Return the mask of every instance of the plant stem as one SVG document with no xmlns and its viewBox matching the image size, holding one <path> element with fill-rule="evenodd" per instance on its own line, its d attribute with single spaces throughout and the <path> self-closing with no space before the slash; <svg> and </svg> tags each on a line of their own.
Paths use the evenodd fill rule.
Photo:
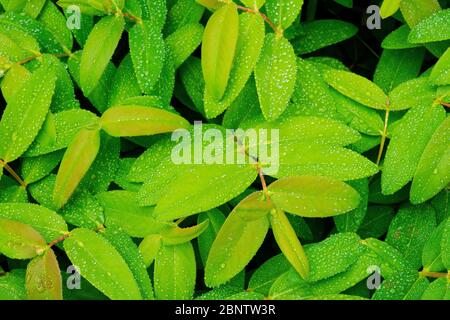
<svg viewBox="0 0 450 320">
<path fill-rule="evenodd" d="M 49 249 L 50 248 L 59 243 L 60 242 L 61 242 L 68 238 L 71 234 L 69 231 L 68 233 L 66 233 L 60 237 L 51 241 L 48 245 Z"/>
<path fill-rule="evenodd" d="M 26 188 L 27 186 L 27 185 L 15 171 L 4 161 L 0 159 L 0 166 L 3 166 L 10 174 L 22 187 Z"/>
<path fill-rule="evenodd" d="M 390 108 L 389 110 L 390 103 L 388 98 L 386 105 L 386 111 L 385 115 L 384 126 L 381 139 L 379 150 L 376 163 L 378 167 L 379 163 L 380 165 L 381 158 L 383 151 L 385 143 L 387 136 L 387 130 L 389 118 L 389 116 Z"/>
<path fill-rule="evenodd" d="M 137 17 L 134 16 L 129 13 L 125 12 L 121 14 L 124 15 L 122 16 L 129 18 L 129 19 L 134 21 L 138 24 L 142 24 L 143 23 L 141 18 Z"/>
<path fill-rule="evenodd" d="M 419 273 L 423 276 L 433 278 L 443 278 L 448 277 L 450 281 L 450 273 L 431 272 L 429 271 L 423 270 Z"/>
<path fill-rule="evenodd" d="M 260 15 L 269 25 L 274 31 L 276 34 L 280 34 L 281 32 L 279 28 L 264 14 L 256 10 L 251 9 L 243 6 L 238 5 L 237 8 L 240 10 Z"/>
<path fill-rule="evenodd" d="M 450 103 L 445 103 L 447 102 L 440 101 L 440 103 L 442 106 L 450 108 Z"/>
</svg>

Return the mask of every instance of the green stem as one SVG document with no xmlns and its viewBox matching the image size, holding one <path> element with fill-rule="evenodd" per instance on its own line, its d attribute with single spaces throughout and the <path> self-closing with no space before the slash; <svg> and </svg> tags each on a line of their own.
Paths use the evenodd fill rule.
<svg viewBox="0 0 450 320">
<path fill-rule="evenodd" d="M 389 117 L 390 108 L 389 110 L 390 103 L 388 98 L 388 100 L 386 104 L 386 111 L 385 115 L 384 126 L 381 139 L 380 145 L 376 162 L 377 166 L 380 164 L 381 158 L 386 140 L 387 136 L 387 132 Z"/>
<path fill-rule="evenodd" d="M 0 159 L 0 166 L 3 166 L 6 170 L 6 171 L 10 173 L 10 174 L 22 187 L 26 188 L 27 186 L 27 185 L 15 171 L 4 161 Z"/>
</svg>

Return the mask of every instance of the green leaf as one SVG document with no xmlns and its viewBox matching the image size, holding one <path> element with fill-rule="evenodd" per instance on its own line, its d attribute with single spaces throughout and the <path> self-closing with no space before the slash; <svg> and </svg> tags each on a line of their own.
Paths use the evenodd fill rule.
<svg viewBox="0 0 450 320">
<path fill-rule="evenodd" d="M 402 0 L 383 0 L 383 2 L 380 9 L 380 14 L 383 19 L 385 19 L 391 16 L 397 12 L 399 10 L 400 6 L 400 1 Z"/>
<path fill-rule="evenodd" d="M 387 231 L 392 220 L 394 216 L 394 211 L 392 207 L 384 206 L 369 206 L 366 214 L 358 230 L 358 234 L 363 238 L 370 238 L 368 237 L 378 238 L 384 235 Z"/>
<path fill-rule="evenodd" d="M 42 236 L 48 243 L 60 237 L 68 232 L 67 225 L 61 216 L 60 217 L 57 213 L 46 208 L 35 204 L 25 203 L 22 204 L 0 203 L 0 218 L 13 220 L 30 226 L 42 235 Z"/>
<path fill-rule="evenodd" d="M 124 105 L 110 108 L 102 115 L 100 122 L 102 129 L 110 135 L 117 137 L 127 137 L 151 135 L 173 131 L 180 128 L 186 128 L 190 125 L 184 118 L 174 113 L 166 111 L 162 109 L 135 105 Z"/>
<path fill-rule="evenodd" d="M 59 265 L 55 255 L 52 249 L 48 249 L 43 255 L 36 257 L 28 263 L 26 274 L 26 285 L 27 298 L 30 300 L 63 300 L 62 289 L 62 280 Z"/>
<path fill-rule="evenodd" d="M 261 293 L 267 296 L 272 285 L 276 280 L 279 277 L 290 269 L 291 265 L 283 254 L 279 254 L 269 259 L 260 265 L 251 276 L 250 280 L 248 285 L 249 291 L 253 291 Z"/>
<path fill-rule="evenodd" d="M 201 223 L 197 225 L 191 227 L 181 228 L 177 226 L 173 226 L 161 232 L 162 240 L 164 244 L 169 245 L 175 245 L 184 243 L 192 240 L 196 238 L 204 232 L 208 226 L 210 220 L 206 220 Z"/>
<path fill-rule="evenodd" d="M 166 23 L 164 27 L 164 34 L 169 35 L 185 25 L 191 23 L 195 23 L 199 22 L 204 12 L 204 7 L 194 1 L 188 0 L 181 0 L 175 2 L 168 12 L 167 19 Z"/>
<path fill-rule="evenodd" d="M 441 106 L 433 105 L 416 106 L 407 113 L 396 127 L 392 134 L 391 140 L 386 153 L 382 169 L 382 188 L 383 194 L 389 195 L 394 193 L 399 190 L 404 186 L 413 178 L 420 159 L 424 151 L 434 132 L 445 119 L 445 111 Z"/>
<path fill-rule="evenodd" d="M 433 197 L 449 183 L 450 179 L 450 147 L 448 142 L 450 126 L 450 119 L 448 116 L 436 130 L 427 145 L 419 161 L 412 183 L 410 197 L 411 202 L 415 204 L 423 202 Z"/>
<path fill-rule="evenodd" d="M 214 164 L 206 165 L 192 165 L 172 182 L 167 188 L 168 192 L 164 195 L 159 200 L 155 209 L 155 215 L 160 219 L 165 220 L 169 220 L 187 216 L 214 208 L 230 200 L 241 193 L 255 180 L 257 173 L 255 169 L 250 165 L 232 165 L 224 164 L 220 165 Z M 193 178 L 198 183 L 190 185 L 190 189 L 186 188 L 186 181 L 192 181 Z"/>
<path fill-rule="evenodd" d="M 106 221 L 105 223 L 107 227 L 118 227 L 125 231 L 129 236 L 142 238 L 151 234 L 158 233 L 170 227 L 170 223 L 161 222 L 155 219 L 154 214 L 154 207 L 141 207 L 136 204 L 136 193 L 122 190 L 114 190 L 95 195 L 104 209 Z"/>
<path fill-rule="evenodd" d="M 441 244 L 442 256 L 442 261 L 444 265 L 447 270 L 450 270 L 450 249 L 449 251 L 450 245 L 450 219 L 446 219 L 445 226 L 443 232 Z"/>
<path fill-rule="evenodd" d="M 98 130 L 82 129 L 75 137 L 68 147 L 61 162 L 57 176 L 53 195 L 53 199 L 57 208 L 63 207 L 67 202 L 94 161 L 100 148 L 100 133 Z"/>
<path fill-rule="evenodd" d="M 265 7 L 267 11 L 268 16 L 272 21 L 279 29 L 284 30 L 288 28 L 295 20 L 300 13 L 303 4 L 303 0 L 265 0 Z"/>
<path fill-rule="evenodd" d="M 297 69 L 296 66 L 296 58 L 292 46 L 286 38 L 282 37 L 278 37 L 272 33 L 266 34 L 264 45 L 257 64 L 255 68 L 255 77 L 259 100 L 261 109 L 264 115 L 267 120 L 274 120 L 280 116 L 286 108 L 293 93 L 295 86 Z"/>
<path fill-rule="evenodd" d="M 293 39 L 292 44 L 296 53 L 301 55 L 310 53 L 331 45 L 344 41 L 354 36 L 358 32 L 358 28 L 351 24 L 340 20 L 333 20 L 318 20 L 302 23 L 302 32 L 300 36 Z"/>
<path fill-rule="evenodd" d="M 16 221 L 0 218 L 0 253 L 12 259 L 30 259 L 42 253 L 46 247 L 46 242 L 38 232 L 28 225 Z"/>
<path fill-rule="evenodd" d="M 442 260 L 442 250 L 441 243 L 443 239 L 443 234 L 445 227 L 445 221 L 435 228 L 429 237 L 426 241 L 423 248 L 422 255 L 422 263 L 424 270 L 434 272 L 439 272 L 445 270 Z"/>
<path fill-rule="evenodd" d="M 250 13 L 244 13 L 239 16 L 239 27 L 238 38 L 236 46 L 236 51 L 227 86 L 223 96 L 221 100 L 215 100 L 210 96 L 210 92 L 206 89 L 205 96 L 205 111 L 208 118 L 214 118 L 224 111 L 236 98 L 242 90 L 254 69 L 260 54 L 264 41 L 264 21 L 260 16 Z"/>
<path fill-rule="evenodd" d="M 351 265 L 356 262 L 361 255 L 365 252 L 365 248 L 361 245 L 359 236 L 354 233 L 338 233 L 340 234 L 333 235 L 321 242 L 305 246 L 305 251 L 309 261 L 310 268 L 310 272 L 306 280 L 312 282 L 330 277 L 346 270 Z"/>
<path fill-rule="evenodd" d="M 402 26 L 388 34 L 384 39 L 381 44 L 382 49 L 403 49 L 419 47 L 422 46 L 419 44 L 413 44 L 409 42 L 408 41 L 408 36 L 410 32 L 410 29 L 407 24 L 402 25 Z"/>
<path fill-rule="evenodd" d="M 206 89 L 214 100 L 220 100 L 224 95 L 229 79 L 230 73 L 235 55 L 238 37 L 239 23 L 239 18 L 236 5 L 232 2 L 219 8 L 209 19 L 204 31 L 202 43 L 202 66 Z"/>
<path fill-rule="evenodd" d="M 81 56 L 80 69 L 80 81 L 82 89 L 86 95 L 90 95 L 97 86 L 118 44 L 124 28 L 124 20 L 123 16 L 109 16 L 101 19 L 94 27 L 87 40 Z M 99 45 L 100 42 L 104 45 Z"/>
<path fill-rule="evenodd" d="M 144 93 L 149 94 L 160 76 L 164 63 L 165 51 L 164 42 L 160 30 L 153 24 L 149 21 L 143 20 L 141 24 L 136 24 L 129 32 L 129 40 L 130 52 L 136 76 L 140 87 Z"/>
<path fill-rule="evenodd" d="M 139 250 L 144 260 L 145 264 L 147 268 L 152 264 L 158 253 L 161 247 L 162 243 L 160 234 L 151 234 L 147 236 L 146 236 L 141 242 L 139 246 Z"/>
<path fill-rule="evenodd" d="M 446 85 L 450 84 L 450 71 L 449 73 L 450 65 L 450 48 L 446 50 L 446 51 L 439 59 L 435 66 L 434 66 L 429 79 L 432 84 L 437 85 Z"/>
<path fill-rule="evenodd" d="M 114 77 L 115 78 L 111 86 L 111 90 L 109 96 L 108 106 L 113 106 L 122 103 L 125 99 L 142 95 L 141 94 L 141 89 L 138 83 L 134 69 L 132 60 L 130 55 L 127 55 L 121 62 Z"/>
<path fill-rule="evenodd" d="M 262 202 L 254 194 L 241 201 L 233 210 L 226 220 L 213 243 L 209 253 L 205 268 L 205 282 L 208 287 L 216 287 L 227 282 L 237 274 L 242 271 L 254 256 L 262 244 L 269 228 L 269 220 L 267 216 L 269 209 L 262 207 L 258 202 Z M 260 218 L 250 220 L 246 217 L 249 211 L 255 215 L 260 215 Z"/>
<path fill-rule="evenodd" d="M 368 179 L 363 179 L 346 182 L 360 193 L 361 199 L 358 207 L 347 213 L 333 217 L 336 227 L 339 232 L 356 232 L 362 224 L 367 212 L 368 204 L 368 196 L 369 190 Z"/>
<path fill-rule="evenodd" d="M 170 35 L 165 40 L 166 45 L 173 59 L 173 66 L 175 70 L 179 68 L 183 63 L 196 49 L 200 45 L 204 31 L 203 25 L 196 23 L 189 23 L 180 28 Z"/>
<path fill-rule="evenodd" d="M 374 76 L 374 83 L 384 90 L 384 92 L 388 93 L 400 84 L 404 82 L 415 78 L 419 73 L 422 64 L 425 51 L 423 48 L 418 49 L 416 48 L 410 48 L 412 49 L 394 50 L 384 49 L 376 68 Z"/>
<path fill-rule="evenodd" d="M 210 249 L 219 231 L 226 219 L 225 215 L 221 211 L 217 209 L 213 209 L 206 212 L 201 213 L 198 215 L 197 222 L 199 224 L 207 220 L 209 221 L 208 225 L 205 231 L 200 234 L 197 239 L 198 246 L 201 259 L 203 266 L 205 266 Z"/>
<path fill-rule="evenodd" d="M 399 210 L 399 211 L 392 221 L 386 237 L 386 242 L 399 250 L 404 256 L 407 261 L 417 270 L 421 265 L 421 259 L 422 251 L 426 241 L 430 236 L 436 226 L 436 217 L 434 209 L 428 205 L 422 205 L 424 206 L 410 207 L 405 207 Z"/>
<path fill-rule="evenodd" d="M 25 270 L 20 269 L 16 269 L 9 272 L 4 275 L 0 276 L 0 300 L 26 300 L 25 281 Z"/>
<path fill-rule="evenodd" d="M 444 277 L 445 278 L 440 278 L 432 282 L 428 287 L 423 294 L 421 298 L 421 300 L 450 300 L 450 292 L 449 288 L 448 279 Z"/>
<path fill-rule="evenodd" d="M 112 244 L 122 257 L 130 269 L 140 289 L 143 299 L 148 300 L 154 299 L 154 293 L 144 260 L 132 238 L 125 234 L 122 230 L 114 228 L 108 227 L 100 234 L 104 237 Z"/>
<path fill-rule="evenodd" d="M 390 109 L 395 111 L 399 110 L 403 110 L 411 108 L 415 106 L 430 106 L 433 102 L 436 96 L 436 88 L 430 85 L 428 78 L 424 77 L 425 78 L 418 78 L 409 80 L 400 84 L 392 90 L 389 94 Z"/>
<path fill-rule="evenodd" d="M 22 175 L 22 179 L 28 184 L 33 183 L 45 177 L 52 172 L 54 168 L 58 165 L 62 158 L 63 154 L 62 150 L 61 150 L 39 156 L 28 158 L 22 158 L 22 165 L 21 169 Z"/>
<path fill-rule="evenodd" d="M 35 139 L 45 119 L 45 117 L 49 109 L 55 86 L 55 75 L 49 71 L 48 65 L 44 65 L 33 73 L 29 80 L 18 90 L 6 107 L 0 122 L 0 158 L 7 162 L 14 161 L 22 155 Z"/>
<path fill-rule="evenodd" d="M 63 48 L 64 50 L 71 51 L 73 43 L 73 38 L 71 33 L 69 29 L 67 28 L 66 19 L 62 13 L 58 10 L 57 6 L 50 1 L 46 1 L 44 6 L 37 18 L 37 21 L 41 22 L 45 28 L 51 32 L 55 37 L 58 42 Z"/>
<path fill-rule="evenodd" d="M 75 229 L 69 238 L 64 241 L 64 248 L 71 262 L 76 266 L 81 275 L 110 299 L 115 300 L 142 299 L 141 293 L 130 269 L 122 257 L 108 241 L 91 230 L 85 229 Z"/>
<path fill-rule="evenodd" d="M 163 245 L 160 250 L 155 260 L 154 275 L 155 294 L 157 299 L 166 300 L 173 300 L 192 299 L 196 280 L 196 267 L 194 251 L 191 243 L 188 242 L 183 244 L 168 246 Z"/>
<path fill-rule="evenodd" d="M 150 21 L 157 26 L 160 31 L 163 27 L 166 21 L 167 10 L 167 6 L 166 4 L 167 0 L 139 0 L 142 10 L 142 18 Z"/>
<path fill-rule="evenodd" d="M 346 96 L 362 104 L 375 109 L 385 110 L 388 99 L 382 89 L 369 80 L 356 74 L 347 71 L 333 70 L 331 69 L 324 72 L 324 80 L 332 87 Z"/>
<path fill-rule="evenodd" d="M 440 41 L 450 39 L 450 35 L 449 26 L 448 22 L 450 21 L 450 9 L 445 9 L 436 12 L 430 16 L 422 20 L 413 27 L 408 37 L 408 41 L 414 43 L 424 43 Z"/>
<path fill-rule="evenodd" d="M 404 272 L 396 274 L 386 280 L 383 281 L 380 288 L 375 293 L 372 298 L 374 300 L 419 300 L 422 295 L 428 286 L 429 282 L 425 277 L 421 277 L 417 271 L 412 271 L 408 272 Z"/>
<path fill-rule="evenodd" d="M 293 267 L 303 278 L 307 278 L 309 274 L 309 266 L 308 259 L 300 242 L 296 234 L 284 212 L 273 208 L 269 216 L 272 229 L 276 241 L 281 250 Z"/>
<path fill-rule="evenodd" d="M 269 186 L 270 196 L 276 206 L 287 212 L 306 217 L 325 217 L 332 216 L 344 213 L 356 208 L 358 206 L 360 199 L 359 193 L 346 184 L 340 181 L 325 177 L 303 176 L 299 176 L 281 179 L 273 183 Z"/>
</svg>

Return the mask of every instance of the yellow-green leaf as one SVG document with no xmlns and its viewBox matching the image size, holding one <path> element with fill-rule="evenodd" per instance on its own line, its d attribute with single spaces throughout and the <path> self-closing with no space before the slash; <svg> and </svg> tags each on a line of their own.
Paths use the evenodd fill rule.
<svg viewBox="0 0 450 320">
<path fill-rule="evenodd" d="M 282 210 L 273 209 L 269 215 L 272 229 L 276 241 L 281 250 L 297 272 L 304 278 L 308 277 L 309 269 L 309 265 L 307 257 L 294 229 L 291 225 L 285 214 Z"/>
<path fill-rule="evenodd" d="M 356 208 L 360 200 L 360 195 L 351 187 L 343 182 L 328 177 L 310 176 L 299 176 L 295 177 L 289 177 L 276 181 L 269 186 L 270 197 L 277 207 L 284 211 L 306 217 L 325 217 L 332 216 L 344 213 Z"/>
<path fill-rule="evenodd" d="M 122 257 L 112 245 L 105 239 L 93 231 L 86 229 L 75 229 L 69 238 L 64 241 L 64 249 L 71 262 L 77 267 L 80 274 L 99 290 L 112 300 L 138 300 L 142 299 L 141 293 L 136 281 L 130 269 Z"/>
<path fill-rule="evenodd" d="M 383 0 L 383 2 L 380 9 L 380 14 L 383 19 L 387 18 L 395 14 L 400 7 L 400 0 Z"/>
<path fill-rule="evenodd" d="M 100 79 L 106 68 L 117 46 L 123 31 L 125 22 L 123 16 L 108 16 L 101 19 L 94 27 L 89 35 L 83 50 L 82 53 L 80 65 L 80 81 L 83 91 L 87 96 L 92 93 L 99 83 Z"/>
<path fill-rule="evenodd" d="M 133 105 L 127 105 L 125 106 L 118 106 L 110 108 L 105 112 L 101 118 L 101 125 L 102 129 L 112 136 L 119 137 L 127 137 L 153 135 L 156 134 L 170 132 L 180 128 L 185 128 L 189 127 L 188 121 L 176 114 L 159 108 L 148 107 Z"/>
<path fill-rule="evenodd" d="M 238 37 L 239 22 L 239 18 L 236 5 L 231 3 L 221 7 L 213 13 L 207 24 L 203 35 L 202 54 L 202 66 L 205 82 L 206 89 L 215 100 L 221 100 L 227 86 L 235 54 Z"/>
<path fill-rule="evenodd" d="M 30 300 L 63 300 L 62 289 L 62 280 L 59 265 L 55 255 L 52 249 L 48 249 L 43 255 L 36 257 L 28 263 L 26 274 L 26 284 L 27 298 Z"/>
<path fill-rule="evenodd" d="M 56 207 L 60 208 L 65 205 L 93 163 L 96 157 L 100 147 L 100 131 L 97 129 L 82 129 L 74 138 L 68 147 L 61 162 L 57 176 L 53 196 Z"/>
<path fill-rule="evenodd" d="M 0 218 L 0 253 L 12 259 L 29 259 L 34 257 L 43 252 L 46 246 L 46 242 L 38 232 L 28 225 L 16 221 Z"/>
</svg>

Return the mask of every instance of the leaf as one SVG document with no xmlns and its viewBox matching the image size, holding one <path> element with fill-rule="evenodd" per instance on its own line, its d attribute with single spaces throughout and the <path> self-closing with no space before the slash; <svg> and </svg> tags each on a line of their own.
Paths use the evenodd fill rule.
<svg viewBox="0 0 450 320">
<path fill-rule="evenodd" d="M 51 2 L 46 1 L 44 6 L 37 18 L 37 21 L 41 22 L 45 28 L 49 30 L 55 37 L 58 42 L 63 48 L 65 50 L 71 50 L 73 43 L 73 38 L 71 33 L 69 29 L 67 28 L 66 19 L 62 13 L 58 9 L 56 5 Z"/>
<path fill-rule="evenodd" d="M 310 268 L 310 272 L 306 280 L 310 282 L 316 281 L 330 277 L 346 270 L 351 265 L 365 252 L 365 248 L 361 245 L 359 236 L 354 233 L 338 233 L 340 234 L 333 235 L 321 242 L 305 246 L 305 251 L 309 261 Z"/>
<path fill-rule="evenodd" d="M 75 137 L 68 147 L 64 155 L 59 168 L 56 180 L 55 187 L 53 194 L 53 198 L 55 205 L 59 208 L 63 207 L 67 202 L 94 161 L 100 148 L 100 133 L 98 130 L 82 129 Z"/>
<path fill-rule="evenodd" d="M 403 82 L 413 79 L 418 75 L 422 64 L 425 51 L 424 49 L 410 48 L 412 49 L 394 50 L 384 49 L 376 68 L 374 76 L 374 82 L 387 93 L 389 92 Z"/>
<path fill-rule="evenodd" d="M 209 221 L 208 225 L 205 231 L 200 234 L 197 239 L 199 253 L 204 267 L 205 266 L 210 249 L 220 229 L 225 221 L 226 217 L 219 209 L 213 209 L 206 212 L 198 214 L 197 223 L 199 224 L 207 220 Z"/>
<path fill-rule="evenodd" d="M 449 300 L 450 298 L 450 292 L 448 283 L 448 279 L 444 278 L 440 278 L 432 282 L 428 287 L 423 294 L 421 298 L 421 300 Z"/>
<path fill-rule="evenodd" d="M 224 111 L 236 98 L 243 89 L 255 66 L 259 57 L 264 41 L 264 21 L 260 16 L 250 13 L 244 13 L 239 16 L 239 25 L 238 38 L 236 46 L 236 51 L 231 70 L 228 83 L 223 96 L 220 100 L 214 100 L 210 95 L 208 89 L 205 93 L 205 111 L 208 118 L 214 118 Z"/>
<path fill-rule="evenodd" d="M 389 109 L 395 111 L 408 109 L 415 106 L 430 106 L 433 102 L 435 98 L 436 94 L 436 89 L 430 85 L 427 78 L 417 78 L 406 81 L 400 84 L 392 90 L 389 94 L 390 104 Z"/>
<path fill-rule="evenodd" d="M 171 191 L 164 195 L 159 200 L 155 209 L 155 215 L 162 220 L 169 220 L 187 216 L 214 208 L 230 200 L 244 191 L 255 179 L 257 175 L 256 170 L 250 165 L 206 164 L 204 165 L 193 165 L 179 176 L 166 188 Z M 186 188 L 186 181 L 192 181 L 193 179 L 199 183 L 191 185 L 189 189 Z"/>
<path fill-rule="evenodd" d="M 449 73 L 450 65 L 450 49 L 447 49 L 445 53 L 441 56 L 435 66 L 434 66 L 429 79 L 432 84 L 437 85 L 446 85 L 450 84 L 450 71 Z"/>
<path fill-rule="evenodd" d="M 392 221 L 386 237 L 386 242 L 399 250 L 404 256 L 407 261 L 417 270 L 421 265 L 421 254 L 426 241 L 430 236 L 436 225 L 435 212 L 431 206 L 422 205 L 424 206 L 410 207 L 405 207 L 399 210 L 399 211 Z"/>
<path fill-rule="evenodd" d="M 293 39 L 292 44 L 296 53 L 300 55 L 310 53 L 331 45 L 344 41 L 354 36 L 358 32 L 358 28 L 351 24 L 340 20 L 333 20 L 318 20 L 302 23 L 302 32 L 300 36 Z"/>
<path fill-rule="evenodd" d="M 357 191 L 359 192 L 361 199 L 358 207 L 347 213 L 333 217 L 336 227 L 339 232 L 356 232 L 362 224 L 367 212 L 368 206 L 368 198 L 369 188 L 367 179 L 363 179 L 359 180 L 346 182 Z"/>
<path fill-rule="evenodd" d="M 264 45 L 257 64 L 255 68 L 255 77 L 259 100 L 261 109 L 264 115 L 267 120 L 274 120 L 280 116 L 286 108 L 293 93 L 295 85 L 296 75 L 296 60 L 293 48 L 289 41 L 283 37 L 279 38 L 273 33 L 266 34 Z"/>
<path fill-rule="evenodd" d="M 210 220 L 206 220 L 201 223 L 197 225 L 191 227 L 181 228 L 177 226 L 173 226 L 165 230 L 161 233 L 162 238 L 162 242 L 167 245 L 175 245 L 185 243 L 190 241 L 196 238 L 204 232 L 208 226 Z"/>
<path fill-rule="evenodd" d="M 43 255 L 36 257 L 28 264 L 26 274 L 26 285 L 27 298 L 30 300 L 63 300 L 62 289 L 62 280 L 59 265 L 53 250 L 47 249 Z"/>
<path fill-rule="evenodd" d="M 156 257 L 157 256 L 162 244 L 161 239 L 161 235 L 159 234 L 151 234 L 147 236 L 146 236 L 141 242 L 139 246 L 139 250 L 144 260 L 145 264 L 147 268 L 151 265 Z"/>
<path fill-rule="evenodd" d="M 385 206 L 369 206 L 366 214 L 362 223 L 358 230 L 358 234 L 363 238 L 370 238 L 368 237 L 379 238 L 386 233 L 392 220 L 394 216 L 394 211 L 391 207 Z"/>
<path fill-rule="evenodd" d="M 96 196 L 105 211 L 105 223 L 107 227 L 115 227 L 124 230 L 129 236 L 142 238 L 148 235 L 160 232 L 170 227 L 170 223 L 161 222 L 155 219 L 154 214 L 154 207 L 141 207 L 136 204 L 136 193 L 122 190 L 114 190 L 98 194 Z"/>
<path fill-rule="evenodd" d="M 262 244 L 269 228 L 269 220 L 267 216 L 268 209 L 259 210 L 261 217 L 257 219 L 245 219 L 248 211 L 248 207 L 258 206 L 255 197 L 250 196 L 237 205 L 226 219 L 211 247 L 205 267 L 205 282 L 208 287 L 216 287 L 227 282 L 242 270 L 250 261 L 254 256 Z"/>
<path fill-rule="evenodd" d="M 110 299 L 115 300 L 142 299 L 141 293 L 132 273 L 122 257 L 108 241 L 95 233 L 87 229 L 76 229 L 71 232 L 71 236 L 64 241 L 64 248 L 70 260 L 77 268 L 81 275 Z"/>
<path fill-rule="evenodd" d="M 303 4 L 303 0 L 265 0 L 265 7 L 267 11 L 268 16 L 279 29 L 284 30 L 288 28 L 295 20 L 300 13 Z"/>
<path fill-rule="evenodd" d="M 439 272 L 445 270 L 442 260 L 442 255 L 443 251 L 442 250 L 441 243 L 444 239 L 443 238 L 443 234 L 445 226 L 445 222 L 443 222 L 435 229 L 433 231 L 425 242 L 422 253 L 422 263 L 424 270 L 434 272 Z"/>
<path fill-rule="evenodd" d="M 204 31 L 203 25 L 196 23 L 190 23 L 180 28 L 173 33 L 165 39 L 166 47 L 167 45 L 168 50 L 173 58 L 173 66 L 175 70 L 179 68 L 183 63 L 196 49 L 200 45 Z"/>
<path fill-rule="evenodd" d="M 142 15 L 143 18 L 150 21 L 157 26 L 160 31 L 163 27 L 166 21 L 167 9 L 166 0 L 139 0 L 141 5 L 143 14 Z"/>
<path fill-rule="evenodd" d="M 397 12 L 400 7 L 400 1 L 402 0 L 383 0 L 383 2 L 380 9 L 380 14 L 383 19 L 385 19 L 391 16 Z"/>
<path fill-rule="evenodd" d="M 229 80 L 230 73 L 235 55 L 238 36 L 239 22 L 239 18 L 236 5 L 231 3 L 218 8 L 209 19 L 204 31 L 202 43 L 202 66 L 206 89 L 214 100 L 220 100 L 223 96 Z"/>
<path fill-rule="evenodd" d="M 44 65 L 31 75 L 30 79 L 20 88 L 5 108 L 0 124 L 0 158 L 6 162 L 10 162 L 15 160 L 21 156 L 31 144 L 36 137 L 45 119 L 45 117 L 49 109 L 55 86 L 55 75 L 49 69 L 47 65 Z"/>
<path fill-rule="evenodd" d="M 410 272 L 406 272 L 395 274 L 391 277 L 383 281 L 380 288 L 376 291 L 372 298 L 372 299 L 377 300 L 419 300 L 422 295 L 428 286 L 429 282 L 425 277 L 421 277 L 417 271 L 412 271 Z"/>
<path fill-rule="evenodd" d="M 269 187 L 270 196 L 277 207 L 290 213 L 306 217 L 324 217 L 336 215 L 347 212 L 357 207 L 360 200 L 360 195 L 354 189 L 342 182 L 330 178 L 309 176 L 298 176 L 281 179 L 271 184 Z"/>
<path fill-rule="evenodd" d="M 46 242 L 38 232 L 28 225 L 16 221 L 0 218 L 0 252 L 11 259 L 30 259 L 40 254 L 45 250 Z"/>
<path fill-rule="evenodd" d="M 104 237 L 112 244 L 122 257 L 130 269 L 140 289 L 143 299 L 148 300 L 154 299 L 154 293 L 144 260 L 132 238 L 125 234 L 122 230 L 114 228 L 108 227 L 100 234 Z"/>
<path fill-rule="evenodd" d="M 149 21 L 143 20 L 141 24 L 137 24 L 129 31 L 129 40 L 130 52 L 136 76 L 140 87 L 144 93 L 149 94 L 160 76 L 163 67 L 165 52 L 164 42 L 160 30 L 153 24 Z"/>
<path fill-rule="evenodd" d="M 123 16 L 109 16 L 103 18 L 95 25 L 88 38 L 82 52 L 80 66 L 80 83 L 85 95 L 90 95 L 98 85 L 101 77 L 105 70 L 117 46 L 124 28 L 124 20 Z M 99 45 L 100 42 L 104 45 Z"/>
<path fill-rule="evenodd" d="M 291 266 L 283 254 L 278 255 L 274 256 L 263 263 L 255 271 L 252 275 L 249 281 L 248 288 L 249 291 L 253 291 L 261 293 L 267 296 L 272 285 L 280 276 L 289 270 Z"/>
<path fill-rule="evenodd" d="M 450 234 L 450 219 L 446 219 L 445 226 L 443 232 L 441 244 L 442 256 L 442 261 L 444 265 L 447 270 L 450 270 L 450 250 L 449 252 L 450 244 L 449 236 Z"/>
<path fill-rule="evenodd" d="M 434 132 L 445 119 L 445 112 L 441 106 L 433 105 L 416 106 L 409 111 L 402 119 L 393 132 L 385 157 L 382 170 L 382 188 L 383 194 L 389 195 L 399 190 L 409 182 L 413 177 L 419 162 L 420 158 L 424 151 Z"/>
<path fill-rule="evenodd" d="M 134 69 L 132 60 L 130 55 L 127 55 L 121 62 L 115 74 L 113 83 L 111 85 L 111 90 L 109 96 L 108 106 L 118 105 L 128 98 L 137 96 L 141 95 L 141 89 L 138 83 Z"/>
<path fill-rule="evenodd" d="M 13 220 L 30 226 L 42 235 L 42 236 L 48 243 L 60 237 L 68 232 L 67 223 L 57 213 L 45 207 L 34 204 L 26 203 L 21 204 L 17 203 L 16 204 L 6 203 L 0 203 L 0 218 Z"/>
<path fill-rule="evenodd" d="M 4 275 L 0 276 L 0 300 L 26 300 L 25 281 L 25 270 L 21 269 L 16 269 L 9 272 Z"/>
<path fill-rule="evenodd" d="M 170 246 L 162 246 L 156 258 L 154 276 L 155 293 L 157 299 L 166 300 L 173 300 L 192 299 L 194 292 L 196 277 L 196 266 L 194 252 L 191 242 L 188 242 L 183 244 Z"/>
<path fill-rule="evenodd" d="M 402 26 L 388 34 L 384 39 L 381 44 L 382 49 L 403 49 L 419 47 L 422 45 L 418 44 L 415 44 L 408 42 L 408 36 L 410 32 L 410 29 L 407 24 L 402 25 Z"/>
<path fill-rule="evenodd" d="M 100 121 L 101 127 L 104 130 L 110 135 L 117 137 L 127 137 L 151 135 L 161 133 L 170 132 L 180 128 L 186 128 L 190 125 L 185 119 L 174 113 L 166 111 L 162 109 L 135 105 L 123 105 L 110 108 L 103 114 Z"/>
<path fill-rule="evenodd" d="M 204 7 L 194 1 L 186 0 L 182 0 L 174 3 L 170 9 L 167 16 L 167 20 L 164 29 L 164 34 L 169 35 L 185 25 L 191 23 L 195 23 L 199 22 L 203 15 L 204 11 Z"/>
<path fill-rule="evenodd" d="M 39 180 L 50 174 L 53 169 L 58 165 L 62 158 L 63 152 L 61 150 L 39 156 L 28 158 L 22 158 L 22 165 L 21 169 L 22 173 L 22 178 L 28 185 Z"/>
<path fill-rule="evenodd" d="M 75 109 L 61 112 L 47 118 L 41 130 L 32 145 L 23 156 L 31 157 L 38 156 L 66 148 L 75 137 L 81 129 L 90 128 L 98 126 L 98 118 L 92 113 L 86 110 Z"/>
<path fill-rule="evenodd" d="M 271 211 L 269 216 L 272 229 L 276 241 L 281 250 L 293 267 L 303 278 L 307 278 L 309 274 L 309 266 L 308 259 L 300 242 L 296 234 L 284 212 L 280 210 L 275 209 Z"/>
<path fill-rule="evenodd" d="M 327 83 L 335 89 L 344 95 L 362 104 L 375 109 L 384 110 L 386 109 L 387 97 L 379 87 L 372 82 L 365 78 L 356 74 L 347 71 L 333 70 L 329 70 L 325 71 L 324 78 Z"/>
<path fill-rule="evenodd" d="M 410 194 L 410 199 L 413 204 L 421 203 L 431 198 L 435 195 L 449 183 L 450 179 L 450 170 L 449 166 L 450 148 L 448 141 L 450 124 L 450 119 L 447 117 L 436 130 L 427 145 L 420 159 L 414 176 Z"/>
<path fill-rule="evenodd" d="M 450 39 L 450 32 L 448 26 L 448 22 L 450 19 L 450 9 L 443 9 L 422 20 L 413 27 L 408 37 L 408 41 L 412 43 L 424 43 L 440 41 Z"/>
</svg>

